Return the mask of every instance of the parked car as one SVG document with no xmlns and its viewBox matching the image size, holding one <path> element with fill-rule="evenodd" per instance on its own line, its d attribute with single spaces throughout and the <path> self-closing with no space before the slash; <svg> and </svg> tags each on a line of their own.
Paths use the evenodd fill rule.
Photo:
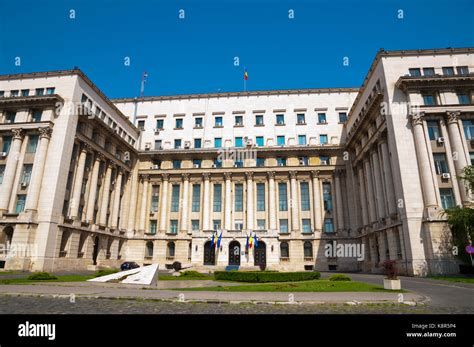
<svg viewBox="0 0 474 347">
<path fill-rule="evenodd" d="M 140 267 L 136 262 L 124 262 L 121 266 L 121 270 L 124 271 L 134 269 Z"/>
</svg>

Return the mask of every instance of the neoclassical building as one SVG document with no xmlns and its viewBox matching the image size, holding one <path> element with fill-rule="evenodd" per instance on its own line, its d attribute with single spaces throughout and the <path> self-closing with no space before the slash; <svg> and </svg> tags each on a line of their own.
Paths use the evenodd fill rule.
<svg viewBox="0 0 474 347">
<path fill-rule="evenodd" d="M 450 233 L 443 210 L 456 205 L 472 206 L 473 197 L 456 175 L 474 160 L 474 48 L 443 49 L 407 51 L 379 51 L 361 87 L 239 92 L 108 99 L 79 69 L 0 76 L 0 248 L 0 268 L 54 271 L 118 266 L 124 261 L 135 261 L 142 265 L 157 263 L 163 268 L 178 261 L 201 272 L 223 269 L 322 270 L 381 272 L 382 261 L 393 258 L 402 273 L 417 275 L 457 272 L 457 264 L 452 252 Z M 246 247 L 250 235 L 258 240 L 258 247 Z M 212 236 L 221 236 L 219 246 L 212 245 Z"/>
</svg>

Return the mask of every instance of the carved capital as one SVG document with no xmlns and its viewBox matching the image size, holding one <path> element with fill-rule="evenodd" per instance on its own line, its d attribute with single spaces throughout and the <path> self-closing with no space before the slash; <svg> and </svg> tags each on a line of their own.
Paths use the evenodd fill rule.
<svg viewBox="0 0 474 347">
<path fill-rule="evenodd" d="M 295 171 L 289 171 L 290 180 L 291 179 L 296 179 L 297 177 L 297 172 Z"/>
<path fill-rule="evenodd" d="M 22 129 L 12 129 L 13 137 L 13 139 L 17 139 L 22 140 L 24 136 L 24 133 Z"/>
<path fill-rule="evenodd" d="M 225 180 L 231 180 L 232 178 L 232 173 L 230 172 L 225 172 L 224 174 Z"/>
<path fill-rule="evenodd" d="M 106 156 L 103 153 L 99 152 L 96 155 L 96 160 L 102 161 L 106 160 Z"/>
<path fill-rule="evenodd" d="M 209 174 L 211 173 L 204 173 L 203 172 L 202 177 L 204 180 L 209 180 L 211 175 Z"/>
<path fill-rule="evenodd" d="M 140 174 L 140 180 L 144 182 L 147 181 L 151 180 L 150 179 L 150 175 L 146 174 Z"/>
<path fill-rule="evenodd" d="M 161 177 L 163 181 L 168 181 L 169 179 L 169 174 L 167 173 L 163 173 L 162 172 Z"/>
<path fill-rule="evenodd" d="M 269 179 L 274 179 L 275 177 L 275 173 L 274 171 L 271 171 L 267 172 L 267 174 Z"/>
<path fill-rule="evenodd" d="M 253 178 L 253 172 L 245 172 L 246 179 L 248 180 L 252 180 Z"/>
<path fill-rule="evenodd" d="M 410 115 L 410 118 L 412 126 L 413 127 L 416 125 L 422 125 L 423 123 L 423 119 L 425 115 L 425 113 L 423 112 L 420 112 Z"/>
<path fill-rule="evenodd" d="M 318 170 L 314 170 L 312 171 L 311 172 L 312 178 L 319 178 L 320 174 L 320 171 Z"/>
<path fill-rule="evenodd" d="M 46 138 L 50 139 L 52 134 L 52 128 L 50 127 L 42 127 L 44 128 L 39 128 L 38 130 L 40 134 L 39 137 L 42 138 Z"/>
<path fill-rule="evenodd" d="M 189 173 L 183 173 L 181 176 L 182 180 L 185 181 L 189 181 L 190 175 Z"/>
<path fill-rule="evenodd" d="M 448 124 L 457 123 L 460 117 L 461 112 L 459 111 L 447 111 L 447 122 Z"/>
</svg>

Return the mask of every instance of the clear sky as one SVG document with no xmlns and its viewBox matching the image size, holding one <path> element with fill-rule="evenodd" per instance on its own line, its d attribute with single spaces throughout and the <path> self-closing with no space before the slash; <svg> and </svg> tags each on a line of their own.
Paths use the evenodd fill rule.
<svg viewBox="0 0 474 347">
<path fill-rule="evenodd" d="M 335 87 L 360 87 L 377 50 L 459 47 L 474 46 L 474 0 L 368 0 L 364 1 L 316 0 L 271 1 L 267 0 L 240 1 L 222 0 L 205 1 L 149 0 L 91 0 L 73 1 L 33 0 L 0 0 L 0 74 L 67 69 L 79 66 L 109 98 L 136 96 L 139 92 L 142 71 L 148 71 L 145 95 L 162 95 L 243 90 L 243 71 L 246 66 L 249 76 L 247 90 Z M 234 66 L 234 57 L 239 57 L 241 66 Z M 21 66 L 15 66 L 16 57 L 21 57 Z M 349 65 L 344 67 L 343 58 L 349 57 Z M 184 10 L 184 19 L 179 19 L 180 9 Z M 290 9 L 294 10 L 294 19 L 289 18 Z M 75 10 L 75 19 L 70 18 L 71 10 Z M 126 66 L 126 57 L 130 57 L 130 65 Z M 398 18 L 402 9 L 403 19 Z"/>
</svg>

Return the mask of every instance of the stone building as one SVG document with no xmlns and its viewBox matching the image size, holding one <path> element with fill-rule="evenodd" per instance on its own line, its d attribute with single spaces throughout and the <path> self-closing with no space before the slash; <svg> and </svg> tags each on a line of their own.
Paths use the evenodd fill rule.
<svg viewBox="0 0 474 347">
<path fill-rule="evenodd" d="M 230 266 L 245 269 L 264 268 L 276 270 L 331 270 L 379 272 L 384 259 L 395 259 L 401 272 L 411 275 L 456 272 L 457 267 L 443 210 L 451 206 L 472 204 L 472 195 L 456 177 L 463 168 L 474 161 L 474 48 L 378 52 L 361 88 L 341 88 L 257 91 L 129 98 L 110 100 L 79 70 L 0 76 L 0 244 L 8 245 L 8 252 L 0 252 L 0 267 L 7 269 L 54 270 L 94 268 L 100 266 L 116 267 L 125 260 L 146 264 L 158 263 L 163 267 L 176 261 L 200 271 L 212 271 Z M 246 248 L 249 235 L 257 237 L 258 247 Z M 212 236 L 221 236 L 220 247 L 212 246 Z M 327 253 L 329 246 L 342 252 Z"/>
</svg>

